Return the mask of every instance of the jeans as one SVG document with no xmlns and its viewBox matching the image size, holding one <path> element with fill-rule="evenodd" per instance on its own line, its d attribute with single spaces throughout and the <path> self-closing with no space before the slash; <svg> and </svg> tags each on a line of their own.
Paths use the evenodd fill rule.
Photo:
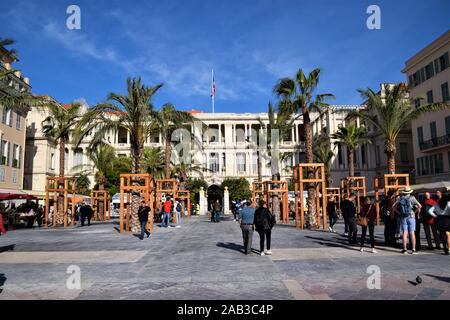
<svg viewBox="0 0 450 320">
<path fill-rule="evenodd" d="M 145 233 L 148 237 L 150 234 L 150 232 L 146 230 L 147 221 L 142 221 L 141 223 L 140 221 L 141 229 L 140 238 L 143 239 Z"/>
<path fill-rule="evenodd" d="M 356 244 L 357 240 L 357 230 L 356 217 L 351 217 L 346 221 L 348 221 L 348 225 L 349 231 L 348 236 L 348 240 L 350 244 Z"/>
<path fill-rule="evenodd" d="M 181 221 L 182 223 L 181 217 L 181 215 L 182 217 L 181 212 L 177 211 L 176 214 L 176 224 L 181 226 Z"/>
<path fill-rule="evenodd" d="M 348 218 L 345 214 L 343 217 L 344 219 L 345 231 L 343 232 L 348 233 L 349 231 L 349 225 Z"/>
<path fill-rule="evenodd" d="M 168 227 L 169 224 L 170 226 L 170 213 L 163 212 L 162 217 L 161 227 Z"/>
<path fill-rule="evenodd" d="M 264 250 L 264 245 L 266 239 L 267 246 L 267 250 L 270 250 L 271 244 L 271 230 L 269 229 L 267 230 L 257 230 L 259 234 L 260 238 L 260 252 L 263 252 Z"/>
<path fill-rule="evenodd" d="M 432 224 L 432 225 L 424 223 L 423 226 L 423 227 L 426 237 L 428 245 L 429 248 L 433 248 L 433 245 L 431 237 L 431 233 L 433 234 L 434 242 L 435 242 L 436 248 L 440 248 L 441 242 L 440 244 L 440 239 L 437 228 L 436 224 Z"/>
<path fill-rule="evenodd" d="M 253 226 L 251 225 L 241 225 L 243 240 L 245 254 L 247 254 L 251 253 L 252 246 L 253 230 Z"/>
<path fill-rule="evenodd" d="M 368 221 L 368 226 L 362 226 L 361 244 L 361 248 L 364 247 L 366 232 L 367 234 L 367 229 L 369 229 L 369 233 L 370 239 L 371 248 L 374 248 L 375 246 L 374 230 L 375 226 L 375 222 L 373 221 Z"/>
<path fill-rule="evenodd" d="M 337 214 L 335 213 L 330 213 L 328 214 L 329 218 L 329 224 L 332 229 L 333 227 L 337 221 Z"/>
<path fill-rule="evenodd" d="M 391 246 L 395 246 L 396 242 L 395 234 L 396 232 L 397 225 L 397 221 L 395 218 L 393 219 L 390 217 L 386 217 L 385 222 L 385 228 L 384 233 L 385 241 L 385 245 Z"/>
</svg>

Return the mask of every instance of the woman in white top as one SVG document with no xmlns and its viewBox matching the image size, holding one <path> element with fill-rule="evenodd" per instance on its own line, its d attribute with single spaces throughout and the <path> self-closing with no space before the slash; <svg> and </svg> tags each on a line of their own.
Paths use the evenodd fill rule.
<svg viewBox="0 0 450 320">
<path fill-rule="evenodd" d="M 437 221 L 439 231 L 444 248 L 445 255 L 449 255 L 450 239 L 450 202 L 446 196 L 442 196 L 442 198 L 432 207 L 428 211 L 430 215 L 438 219 L 438 223 Z"/>
</svg>

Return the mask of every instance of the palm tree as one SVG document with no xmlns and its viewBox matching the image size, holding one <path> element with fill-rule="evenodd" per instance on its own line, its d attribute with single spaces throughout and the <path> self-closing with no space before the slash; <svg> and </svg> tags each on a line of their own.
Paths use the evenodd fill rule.
<svg viewBox="0 0 450 320">
<path fill-rule="evenodd" d="M 426 113 L 450 108 L 450 105 L 445 103 L 435 103 L 416 107 L 412 105 L 409 99 L 409 89 L 407 84 L 403 83 L 392 85 L 383 85 L 384 92 L 381 94 L 377 93 L 370 88 L 357 90 L 366 101 L 367 109 L 355 111 L 349 115 L 359 117 L 367 123 L 372 123 L 385 138 L 385 151 L 387 155 L 387 165 L 389 173 L 395 173 L 396 165 L 395 159 L 396 155 L 396 142 L 398 135 L 402 129 L 415 119 Z"/>
<path fill-rule="evenodd" d="M 355 151 L 360 145 L 365 144 L 370 144 L 371 140 L 365 137 L 367 132 L 365 127 L 358 127 L 353 123 L 345 126 L 339 125 L 337 132 L 331 135 L 331 138 L 336 139 L 335 145 L 341 144 L 346 146 L 348 158 L 349 176 L 354 178 L 355 172 Z"/>
<path fill-rule="evenodd" d="M 180 181 L 180 190 L 184 190 L 186 186 L 186 182 L 192 173 L 196 173 L 202 177 L 203 175 L 203 170 L 209 170 L 199 163 L 198 163 L 194 161 L 189 162 L 191 163 L 180 162 L 176 163 L 178 164 L 172 163 L 172 176 L 179 181 Z"/>
<path fill-rule="evenodd" d="M 330 189 L 332 186 L 332 177 L 331 173 L 332 161 L 335 155 L 334 151 L 332 150 L 330 145 L 328 143 L 324 143 L 320 145 L 318 149 L 315 153 L 315 155 L 319 162 L 323 163 L 325 167 L 325 171 L 327 183 L 327 185 Z"/>
<path fill-rule="evenodd" d="M 196 119 L 189 113 L 182 111 L 176 110 L 173 104 L 167 103 L 157 112 L 155 125 L 160 132 L 163 138 L 165 145 L 165 178 L 170 180 L 171 172 L 170 166 L 171 164 L 171 159 L 172 151 L 171 142 L 172 134 L 175 130 L 180 128 L 184 125 L 188 123 L 193 123 Z"/>
<path fill-rule="evenodd" d="M 144 150 L 144 144 L 153 129 L 156 114 L 152 102 L 152 98 L 162 86 L 162 83 L 155 86 L 146 86 L 141 83 L 141 78 L 127 78 L 127 92 L 125 95 L 114 93 L 109 94 L 106 102 L 103 102 L 91 108 L 83 117 L 79 123 L 76 136 L 76 144 L 79 144 L 83 137 L 92 132 L 93 134 L 90 144 L 90 149 L 104 142 L 105 135 L 111 132 L 117 132 L 124 129 L 129 135 L 130 139 L 130 150 L 132 158 L 132 173 L 136 174 L 141 172 L 141 161 Z M 133 208 L 132 209 L 132 231 L 137 233 L 140 229 L 137 213 L 140 202 L 140 197 L 139 193 L 134 193 L 132 197 Z M 139 180 L 134 180 L 132 184 L 139 184 Z"/>
<path fill-rule="evenodd" d="M 165 175 L 165 156 L 164 152 L 161 147 L 152 148 L 148 147 L 145 147 L 144 150 L 142 162 L 142 172 L 148 173 L 152 175 L 153 179 L 164 179 Z"/>
<path fill-rule="evenodd" d="M 307 163 L 313 163 L 313 138 L 310 114 L 311 111 L 323 112 L 329 105 L 324 101 L 328 98 L 335 98 L 332 94 L 327 93 L 323 94 L 314 94 L 319 82 L 320 69 L 316 68 L 306 77 L 302 69 L 299 69 L 295 78 L 285 78 L 281 79 L 274 89 L 277 95 L 292 112 L 298 112 L 302 115 L 305 140 L 306 156 Z M 315 200 L 316 195 L 314 185 L 311 183 L 308 187 L 308 197 L 307 201 L 308 209 L 308 218 L 310 226 L 317 226 Z M 309 170 L 308 175 L 309 179 L 314 177 L 314 173 Z"/>
<path fill-rule="evenodd" d="M 98 186 L 99 191 L 105 191 L 106 178 L 107 174 L 113 169 L 115 156 L 116 158 L 115 149 L 111 146 L 106 144 L 102 144 L 93 149 L 89 149 L 87 154 L 89 159 L 92 164 L 88 166 L 82 165 L 74 167 L 73 170 L 80 170 L 84 173 L 95 172 L 95 180 Z M 103 203 L 102 199 L 103 195 L 100 198 L 98 211 L 99 219 L 102 220 L 104 212 Z"/>
<path fill-rule="evenodd" d="M 65 153 L 66 145 L 69 141 L 69 139 L 74 131 L 80 116 L 81 104 L 73 104 L 66 108 L 57 103 L 51 101 L 47 101 L 44 110 L 48 112 L 48 116 L 42 121 L 42 131 L 45 137 L 54 143 L 59 143 L 59 176 L 64 178 L 65 172 Z M 58 199 L 58 208 L 56 224 L 60 226 L 63 222 L 63 197 L 61 193 Z"/>
<path fill-rule="evenodd" d="M 271 102 L 269 102 L 268 109 L 268 117 L 269 121 L 266 125 L 260 118 L 259 121 L 262 129 L 266 129 L 267 133 L 266 137 L 267 141 L 267 146 L 268 156 L 270 156 L 270 161 L 272 180 L 275 181 L 279 181 L 281 177 L 280 172 L 280 155 L 278 150 L 272 150 L 272 130 L 278 130 L 279 134 L 279 137 L 284 137 L 291 132 L 294 122 L 297 118 L 286 108 L 283 102 L 281 102 L 276 111 L 273 107 Z M 272 197 L 272 204 L 273 212 L 276 218 L 280 220 L 280 208 L 278 195 L 274 193 Z M 257 154 L 259 164 L 261 161 L 261 154 L 259 151 Z M 274 142 L 274 144 L 279 142 Z"/>
<path fill-rule="evenodd" d="M 89 173 L 85 172 L 81 172 L 76 175 L 76 188 L 77 192 L 83 195 L 89 195 L 89 191 L 91 183 L 89 177 Z"/>
</svg>

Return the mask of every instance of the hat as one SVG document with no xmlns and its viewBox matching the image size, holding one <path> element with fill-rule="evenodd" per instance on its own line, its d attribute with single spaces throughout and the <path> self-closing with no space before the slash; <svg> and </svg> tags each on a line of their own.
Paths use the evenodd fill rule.
<svg viewBox="0 0 450 320">
<path fill-rule="evenodd" d="M 408 186 L 404 188 L 403 187 L 402 194 L 410 194 L 414 191 Z"/>
</svg>

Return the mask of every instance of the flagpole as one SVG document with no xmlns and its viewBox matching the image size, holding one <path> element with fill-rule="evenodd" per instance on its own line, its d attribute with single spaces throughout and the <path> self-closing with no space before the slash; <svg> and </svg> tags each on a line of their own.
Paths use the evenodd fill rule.
<svg viewBox="0 0 450 320">
<path fill-rule="evenodd" d="M 215 100 L 214 79 L 214 71 L 212 68 L 212 113 L 216 112 L 215 111 Z"/>
</svg>

